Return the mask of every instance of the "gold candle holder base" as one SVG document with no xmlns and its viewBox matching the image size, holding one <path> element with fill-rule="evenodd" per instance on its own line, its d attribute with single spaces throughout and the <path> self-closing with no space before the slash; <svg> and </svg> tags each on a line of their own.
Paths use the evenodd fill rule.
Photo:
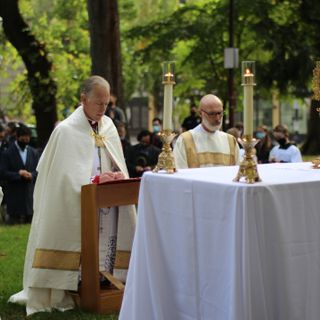
<svg viewBox="0 0 320 320">
<path fill-rule="evenodd" d="M 164 170 L 168 173 L 173 173 L 177 171 L 175 165 L 172 149 L 170 145 L 172 141 L 176 134 L 174 133 L 170 130 L 164 130 L 159 134 L 163 144 L 162 150 L 159 155 L 157 164 L 153 171 L 153 172 L 157 172 L 160 170 Z"/>
<path fill-rule="evenodd" d="M 313 160 L 312 163 L 312 165 L 313 163 L 312 168 L 316 169 L 320 169 L 320 158 L 317 158 Z"/>
<path fill-rule="evenodd" d="M 259 140 L 252 138 L 252 136 L 244 136 L 243 138 L 239 140 L 245 151 L 244 157 L 240 164 L 239 170 L 237 175 L 233 180 L 233 181 L 238 182 L 240 182 L 241 178 L 244 178 L 246 183 L 248 183 L 253 184 L 253 183 L 261 181 L 257 169 L 257 164 L 255 160 L 254 146 L 258 143 Z"/>
</svg>

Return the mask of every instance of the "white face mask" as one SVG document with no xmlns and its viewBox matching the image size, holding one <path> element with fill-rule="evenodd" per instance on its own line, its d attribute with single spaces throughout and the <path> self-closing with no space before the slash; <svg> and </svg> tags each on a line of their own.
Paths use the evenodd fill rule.
<svg viewBox="0 0 320 320">
<path fill-rule="evenodd" d="M 202 120 L 202 122 L 207 129 L 213 132 L 217 131 L 218 129 L 219 131 L 222 125 L 222 123 L 218 124 L 220 125 L 214 125 L 216 126 L 211 125 L 207 119 L 203 117 Z"/>
</svg>

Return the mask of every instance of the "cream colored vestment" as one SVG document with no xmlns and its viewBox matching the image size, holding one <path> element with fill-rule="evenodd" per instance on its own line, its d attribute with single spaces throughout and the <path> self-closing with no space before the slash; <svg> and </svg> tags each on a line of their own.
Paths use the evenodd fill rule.
<svg viewBox="0 0 320 320">
<path fill-rule="evenodd" d="M 94 157 L 95 143 L 91 128 L 81 106 L 55 128 L 42 155 L 37 168 L 38 175 L 34 193 L 34 214 L 29 237 L 25 261 L 22 291 L 10 297 L 9 302 L 27 304 L 27 315 L 41 311 L 49 311 L 53 308 L 64 310 L 75 307 L 73 301 L 67 294 L 67 290 L 77 290 L 79 272 L 81 248 L 81 223 L 80 196 L 81 186 L 89 183 L 92 172 Z M 116 129 L 111 119 L 105 116 L 99 121 L 99 134 L 103 136 L 104 145 L 113 162 L 126 177 L 128 176 L 120 140 Z M 118 235 L 117 250 L 126 251 L 131 250 L 136 218 L 133 206 L 119 208 Z M 115 270 L 116 277 L 125 278 L 126 270 Z M 107 167 L 105 162 L 111 161 L 102 155 L 102 168 Z M 122 210 L 130 213 L 122 214 Z"/>
<path fill-rule="evenodd" d="M 180 135 L 175 143 L 173 152 L 177 169 L 202 167 L 234 165 L 239 164 L 239 147 L 234 137 L 224 132 L 218 130 L 213 133 L 208 132 L 204 130 L 200 123 L 198 126 L 191 130 L 185 132 Z"/>
</svg>

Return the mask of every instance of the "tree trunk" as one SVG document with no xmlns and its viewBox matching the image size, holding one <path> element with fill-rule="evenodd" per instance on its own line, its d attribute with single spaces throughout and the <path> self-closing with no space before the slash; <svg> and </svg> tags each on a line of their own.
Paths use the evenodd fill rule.
<svg viewBox="0 0 320 320">
<path fill-rule="evenodd" d="M 91 70 L 92 74 L 101 76 L 108 80 L 111 86 L 111 90 L 118 98 L 119 107 L 124 108 L 122 74 L 122 66 L 120 42 L 119 15 L 118 10 L 118 4 L 117 0 L 87 0 L 87 5 L 89 17 L 89 24 L 91 44 L 90 48 L 91 54 L 92 66 Z"/>
<path fill-rule="evenodd" d="M 5 35 L 10 42 L 16 49 L 23 60 L 26 67 L 29 86 L 33 98 L 32 109 L 34 110 L 37 124 L 38 139 L 39 147 L 43 148 L 48 140 L 57 120 L 56 101 L 55 97 L 57 89 L 56 84 L 51 76 L 52 65 L 48 58 L 44 43 L 39 42 L 31 32 L 30 28 L 23 19 L 20 13 L 18 5 L 18 0 L 0 0 L 0 15 L 3 20 L 3 27 Z"/>
<path fill-rule="evenodd" d="M 320 107 L 320 101 L 315 100 L 311 100 L 311 104 L 310 115 L 308 126 L 308 132 L 306 140 L 303 146 L 302 147 L 302 152 L 303 154 L 314 155 L 319 155 L 320 153 L 320 114 L 316 109 Z"/>
</svg>

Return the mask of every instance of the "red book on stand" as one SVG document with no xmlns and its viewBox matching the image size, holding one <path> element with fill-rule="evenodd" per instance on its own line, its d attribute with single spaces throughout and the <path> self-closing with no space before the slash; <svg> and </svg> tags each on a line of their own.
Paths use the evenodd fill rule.
<svg viewBox="0 0 320 320">
<path fill-rule="evenodd" d="M 142 180 L 140 179 L 142 178 L 137 178 L 119 179 L 112 180 L 101 182 L 100 181 L 100 177 L 98 174 L 91 179 L 91 182 L 94 184 L 104 185 L 102 184 L 108 184 L 125 183 L 130 183 L 138 181 Z"/>
</svg>

